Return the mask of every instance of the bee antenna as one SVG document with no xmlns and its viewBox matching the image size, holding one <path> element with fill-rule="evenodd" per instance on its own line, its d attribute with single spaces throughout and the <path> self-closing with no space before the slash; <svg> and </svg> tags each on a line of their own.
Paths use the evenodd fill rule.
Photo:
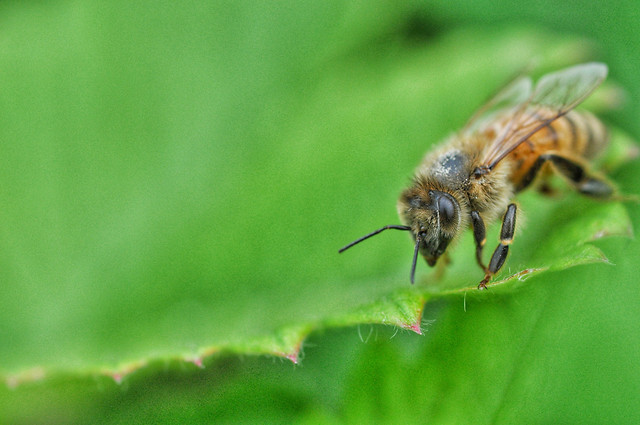
<svg viewBox="0 0 640 425">
<path fill-rule="evenodd" d="M 414 284 L 415 278 L 415 272 L 417 263 L 417 259 L 419 250 L 420 240 L 420 236 L 416 237 L 416 241 L 413 258 L 411 272 L 410 278 L 411 284 Z"/>
<path fill-rule="evenodd" d="M 390 229 L 394 229 L 406 231 L 412 230 L 410 226 L 396 225 L 387 225 L 356 240 L 343 247 L 339 251 L 340 254 L 349 248 L 369 238 L 378 234 L 385 230 Z"/>
</svg>

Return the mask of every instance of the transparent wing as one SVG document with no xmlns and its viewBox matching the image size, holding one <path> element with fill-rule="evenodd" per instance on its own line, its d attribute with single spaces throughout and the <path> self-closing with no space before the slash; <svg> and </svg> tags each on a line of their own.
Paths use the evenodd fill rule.
<svg viewBox="0 0 640 425">
<path fill-rule="evenodd" d="M 462 131 L 468 134 L 475 132 L 484 127 L 495 120 L 496 116 L 504 112 L 505 109 L 524 103 L 530 99 L 533 85 L 531 78 L 527 76 L 520 76 L 512 81 L 496 94 L 478 110 L 474 114 L 468 121 Z"/>
<path fill-rule="evenodd" d="M 600 63 L 588 63 L 575 66 L 543 76 L 538 82 L 529 98 L 521 101 L 510 109 L 499 114 L 499 122 L 486 122 L 483 127 L 475 130 L 489 132 L 493 126 L 496 135 L 484 155 L 481 168 L 491 170 L 496 164 L 533 134 L 560 117 L 566 114 L 587 98 L 601 83 L 607 76 L 607 66 Z"/>
</svg>

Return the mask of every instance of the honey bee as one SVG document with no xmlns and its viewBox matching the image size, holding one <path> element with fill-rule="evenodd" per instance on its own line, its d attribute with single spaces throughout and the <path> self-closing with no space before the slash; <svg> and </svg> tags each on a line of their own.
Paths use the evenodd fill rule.
<svg viewBox="0 0 640 425">
<path fill-rule="evenodd" d="M 414 249 L 410 280 L 414 282 L 418 254 L 422 255 L 429 266 L 433 266 L 469 225 L 473 231 L 476 261 L 485 274 L 477 289 L 483 289 L 504 264 L 514 237 L 518 207 L 512 201 L 513 196 L 536 183 L 543 183 L 554 172 L 560 175 L 579 193 L 595 198 L 606 199 L 614 196 L 615 188 L 608 180 L 590 169 L 589 162 L 607 146 L 608 136 L 605 127 L 595 116 L 585 111 L 573 111 L 607 78 L 607 65 L 600 63 L 585 63 L 545 75 L 534 85 L 529 77 L 518 78 L 501 90 L 486 104 L 476 112 L 461 131 L 447 139 L 440 147 L 427 154 L 415 174 L 411 186 L 402 192 L 396 207 L 403 225 L 388 225 L 368 234 L 341 248 L 341 252 L 387 229 L 410 231 L 414 241 Z M 500 240 L 487 266 L 483 261 L 483 248 L 486 242 L 486 225 L 502 217 Z"/>
</svg>

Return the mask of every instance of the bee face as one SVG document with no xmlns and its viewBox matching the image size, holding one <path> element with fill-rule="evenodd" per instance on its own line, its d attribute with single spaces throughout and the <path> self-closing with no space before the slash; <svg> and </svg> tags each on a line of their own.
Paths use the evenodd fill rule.
<svg viewBox="0 0 640 425">
<path fill-rule="evenodd" d="M 404 220 L 411 228 L 413 237 L 418 245 L 419 252 L 430 266 L 434 266 L 438 258 L 445 252 L 447 247 L 460 230 L 460 206 L 455 197 L 446 192 L 435 190 L 425 190 L 421 188 L 412 187 L 403 193 L 399 203 L 400 214 Z"/>
</svg>

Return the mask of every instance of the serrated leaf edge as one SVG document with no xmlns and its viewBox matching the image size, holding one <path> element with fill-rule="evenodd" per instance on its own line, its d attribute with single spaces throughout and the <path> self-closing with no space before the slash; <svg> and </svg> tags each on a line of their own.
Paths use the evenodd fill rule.
<svg viewBox="0 0 640 425">
<path fill-rule="evenodd" d="M 473 286 L 432 293 L 410 293 L 419 299 L 419 308 L 405 313 L 405 320 L 395 317 L 390 320 L 384 315 L 378 320 L 356 322 L 344 319 L 368 307 L 381 303 L 377 301 L 359 307 L 348 313 L 320 321 L 284 327 L 276 331 L 271 335 L 256 338 L 241 344 L 216 345 L 201 349 L 197 354 L 188 354 L 168 357 L 163 360 L 168 362 L 175 361 L 192 364 L 201 369 L 205 367 L 205 362 L 213 357 L 227 354 L 234 355 L 261 355 L 279 357 L 290 361 L 295 365 L 300 363 L 302 350 L 304 342 L 311 333 L 324 329 L 348 327 L 361 324 L 382 325 L 389 325 L 412 331 L 419 335 L 423 335 L 423 314 L 426 303 L 435 298 L 464 294 L 470 291 L 478 291 L 477 287 Z M 107 367 L 81 372 L 74 370 L 49 370 L 44 367 L 38 366 L 2 377 L 6 387 L 13 390 L 24 384 L 38 382 L 58 376 L 66 375 L 76 377 L 108 377 L 120 386 L 127 377 L 147 367 L 151 362 L 162 361 L 161 357 L 150 360 L 138 360 L 124 363 L 112 368 Z M 583 242 L 575 246 L 589 245 L 597 255 L 594 257 L 578 259 L 568 266 L 527 268 L 514 273 L 502 279 L 489 283 L 488 288 L 499 287 L 515 281 L 523 282 L 530 277 L 543 272 L 561 270 L 586 264 L 599 263 L 612 264 L 600 249 L 589 243 L 600 239 L 617 236 L 633 238 L 633 228 L 629 226 L 619 232 L 602 229 L 592 235 Z M 396 306 L 403 310 L 403 306 Z"/>
</svg>

